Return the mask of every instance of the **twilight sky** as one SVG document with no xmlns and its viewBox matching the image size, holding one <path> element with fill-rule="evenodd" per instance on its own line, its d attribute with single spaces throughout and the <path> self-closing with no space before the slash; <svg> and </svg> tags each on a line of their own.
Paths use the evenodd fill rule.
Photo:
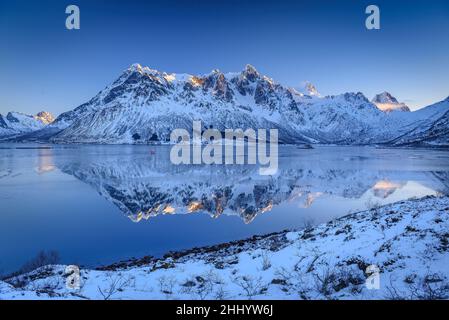
<svg viewBox="0 0 449 320">
<path fill-rule="evenodd" d="M 0 5 L 0 114 L 11 110 L 34 114 L 41 110 L 48 110 L 56 115 L 82 104 L 118 77 L 122 71 L 135 62 L 163 71 L 196 74 L 205 74 L 216 68 L 226 72 L 242 70 L 247 63 L 254 65 L 259 71 L 286 85 L 295 86 L 305 80 L 312 81 L 322 94 L 337 94 L 349 91 L 361 91 L 370 99 L 377 93 L 386 90 L 415 109 L 449 97 L 449 0 L 342 1 L 262 1 L 166 0 L 162 1 L 70 0 L 43 0 L 39 1 L 1 0 Z M 377 4 L 381 11 L 381 30 L 368 31 L 365 27 L 365 7 L 370 4 Z M 65 30 L 65 7 L 70 4 L 79 5 L 81 13 L 81 30 Z"/>
</svg>

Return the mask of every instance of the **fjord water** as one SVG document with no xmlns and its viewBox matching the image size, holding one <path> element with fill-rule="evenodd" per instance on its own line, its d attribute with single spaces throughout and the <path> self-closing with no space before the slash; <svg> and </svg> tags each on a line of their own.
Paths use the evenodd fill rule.
<svg viewBox="0 0 449 320">
<path fill-rule="evenodd" d="M 172 165 L 169 160 L 170 146 L 29 145 L 2 144 L 0 148 L 0 269 L 4 274 L 15 270 L 42 250 L 57 250 L 63 263 L 93 266 L 146 255 L 159 256 L 170 250 L 177 250 L 229 241 L 286 229 L 299 229 L 309 225 L 324 222 L 349 213 L 375 206 L 420 196 L 449 193 L 449 151 L 410 149 L 377 149 L 373 147 L 330 147 L 319 146 L 312 149 L 301 149 L 294 146 L 281 146 L 279 150 L 279 170 L 275 176 L 260 176 L 256 167 L 241 165 Z"/>
</svg>

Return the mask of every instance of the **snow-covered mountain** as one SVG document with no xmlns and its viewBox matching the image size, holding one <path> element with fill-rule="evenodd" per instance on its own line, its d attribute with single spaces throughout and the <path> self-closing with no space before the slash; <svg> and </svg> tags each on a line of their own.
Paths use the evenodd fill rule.
<svg viewBox="0 0 449 320">
<path fill-rule="evenodd" d="M 410 112 L 409 108 L 406 104 L 398 102 L 398 100 L 389 93 L 388 92 L 385 92 L 378 94 L 373 98 L 372 103 L 376 105 L 379 109 L 386 112 L 397 111 L 403 111 Z"/>
<path fill-rule="evenodd" d="M 54 118 L 52 114 L 46 111 L 42 111 L 34 115 L 30 115 L 17 112 L 9 112 L 5 117 L 0 114 L 0 136 L 14 135 L 32 132 L 42 129 L 47 125 L 53 122 Z"/>
<path fill-rule="evenodd" d="M 46 125 L 52 123 L 55 119 L 53 115 L 49 112 L 43 111 L 39 112 L 33 117 L 38 120 L 44 124 Z"/>
<path fill-rule="evenodd" d="M 316 88 L 313 84 L 307 81 L 306 81 L 300 84 L 301 85 L 292 89 L 296 91 L 296 92 L 305 96 L 311 96 L 309 97 L 317 96 L 321 96 L 317 89 Z"/>
<path fill-rule="evenodd" d="M 60 115 L 54 122 L 42 129 L 21 136 L 17 140 L 43 140 L 60 143 L 142 143 L 167 142 L 173 128 L 184 128 L 191 132 L 193 120 L 201 120 L 204 127 L 220 129 L 278 128 L 280 143 L 321 143 L 328 144 L 449 145 L 447 114 L 449 107 L 449 100 L 438 103 L 439 107 L 430 106 L 415 112 L 384 112 L 394 110 L 407 111 L 406 106 L 387 93 L 380 94 L 371 102 L 361 93 L 346 93 L 335 96 L 321 96 L 313 84 L 307 83 L 297 89 L 284 86 L 261 74 L 252 65 L 247 65 L 242 72 L 224 74 L 218 70 L 202 76 L 168 73 L 134 64 L 123 72 L 118 78 L 89 101 L 74 109 Z"/>
<path fill-rule="evenodd" d="M 290 91 L 267 77 L 260 75 L 253 67 L 248 65 L 243 72 L 234 74 L 224 74 L 217 69 L 204 76 L 195 76 L 184 74 L 170 74 L 147 68 L 136 64 L 127 69 L 118 79 L 88 102 L 73 110 L 62 114 L 55 121 L 53 126 L 63 130 L 53 137 L 51 141 L 60 142 L 144 143 L 151 141 L 169 141 L 170 132 L 176 128 L 183 128 L 192 131 L 192 120 L 201 120 L 205 128 L 215 128 L 223 131 L 227 128 L 277 128 L 280 132 L 280 139 L 284 142 L 295 143 L 308 141 L 298 133 L 295 124 L 301 116 Z"/>
<path fill-rule="evenodd" d="M 420 145 L 449 146 L 449 97 L 444 100 L 427 107 L 411 113 L 407 118 L 411 124 L 404 126 L 405 132 L 397 137 L 391 142 L 395 145 Z"/>
</svg>

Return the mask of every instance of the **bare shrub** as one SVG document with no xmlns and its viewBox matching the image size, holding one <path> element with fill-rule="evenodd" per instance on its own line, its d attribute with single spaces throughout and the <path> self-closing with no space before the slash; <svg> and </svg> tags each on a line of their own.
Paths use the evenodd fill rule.
<svg viewBox="0 0 449 320">
<path fill-rule="evenodd" d="M 336 293 L 344 289 L 349 289 L 353 293 L 357 293 L 361 292 L 361 285 L 365 283 L 365 279 L 363 275 L 359 274 L 355 271 L 347 268 L 335 267 L 326 266 L 320 273 L 314 273 L 315 283 L 315 287 L 316 291 L 325 297 L 325 298 L 330 299 L 332 294 Z"/>
<path fill-rule="evenodd" d="M 369 198 L 365 203 L 366 208 L 371 211 L 373 220 L 374 219 L 376 219 L 379 217 L 380 213 L 380 209 L 382 206 L 380 202 L 376 201 L 375 201 L 371 198 Z"/>
<path fill-rule="evenodd" d="M 282 284 L 286 289 L 289 288 L 297 292 L 300 298 L 304 300 L 310 299 L 309 294 L 311 290 L 306 284 L 303 278 L 304 274 L 299 268 L 297 264 L 290 270 L 283 267 L 276 269 L 275 274 L 277 282 Z"/>
<path fill-rule="evenodd" d="M 411 298 L 417 300 L 445 300 L 449 298 L 449 283 L 444 276 L 437 274 L 428 274 L 422 278 L 415 281 L 409 284 L 409 289 Z"/>
<path fill-rule="evenodd" d="M 7 275 L 1 276 L 0 279 L 13 285 L 16 287 L 22 287 L 27 284 L 18 282 L 22 282 L 17 279 L 13 279 L 13 278 L 23 274 L 28 273 L 44 266 L 58 264 L 60 260 L 59 252 L 55 251 L 47 251 L 41 250 L 35 257 L 24 263 L 22 267 L 18 270 Z M 17 282 L 14 284 L 10 282 Z"/>
<path fill-rule="evenodd" d="M 228 292 L 226 291 L 225 290 L 222 284 L 218 285 L 217 289 L 214 294 L 214 299 L 217 300 L 227 300 L 228 298 Z"/>
<path fill-rule="evenodd" d="M 262 270 L 265 271 L 271 268 L 272 264 L 271 263 L 271 258 L 268 252 L 264 250 L 261 255 L 262 261 Z"/>
<path fill-rule="evenodd" d="M 127 278 L 120 273 L 116 275 L 112 274 L 114 273 L 109 273 L 106 275 L 107 279 L 107 283 L 106 287 L 102 288 L 98 285 L 98 290 L 104 300 L 109 300 L 115 295 L 120 292 L 124 291 L 124 289 L 132 284 L 133 278 L 128 276 Z"/>
<path fill-rule="evenodd" d="M 182 293 L 187 293 L 192 295 L 194 299 L 204 300 L 210 297 L 214 297 L 216 299 L 223 299 L 226 293 L 223 288 L 223 282 L 219 275 L 212 270 L 204 273 L 190 278 L 183 285 Z"/>
<path fill-rule="evenodd" d="M 329 268 L 327 267 L 320 273 L 322 274 L 315 273 L 314 275 L 315 283 L 315 287 L 318 292 L 322 295 L 327 298 L 331 295 L 333 291 L 332 286 L 333 282 L 335 279 L 335 275 L 333 271 Z"/>
<path fill-rule="evenodd" d="M 366 208 L 370 210 L 376 210 L 380 208 L 381 206 L 380 202 L 376 201 L 375 201 L 371 198 L 369 198 L 365 203 Z"/>
<path fill-rule="evenodd" d="M 312 218 L 305 218 L 302 223 L 302 229 L 307 230 L 312 230 L 315 225 L 315 220 Z"/>
<path fill-rule="evenodd" d="M 19 273 L 26 273 L 34 270 L 43 266 L 56 264 L 59 263 L 60 259 L 59 253 L 56 251 L 49 251 L 47 252 L 42 250 L 32 259 L 25 263 L 19 271 L 21 272 Z"/>
<path fill-rule="evenodd" d="M 55 291 L 61 287 L 61 278 L 57 277 L 49 277 L 44 279 L 38 280 L 31 282 L 30 286 L 30 290 L 35 292 L 39 294 L 46 294 L 51 297 L 54 297 L 59 295 Z"/>
<path fill-rule="evenodd" d="M 321 253 L 315 252 L 313 254 L 313 258 L 308 267 L 306 272 L 309 273 L 315 270 L 315 263 L 325 254 Z"/>
<path fill-rule="evenodd" d="M 161 293 L 165 294 L 167 300 L 174 292 L 174 288 L 177 282 L 175 278 L 172 276 L 162 276 L 157 279 L 157 280 L 159 284 L 159 289 Z"/>
<path fill-rule="evenodd" d="M 253 297 L 260 294 L 265 290 L 266 290 L 266 286 L 263 285 L 261 277 L 241 276 L 240 276 L 233 279 L 233 282 L 239 286 L 242 289 L 249 300 L 252 300 Z"/>
<path fill-rule="evenodd" d="M 288 270 L 284 267 L 279 267 L 281 268 L 277 268 L 274 274 L 276 277 L 284 283 L 289 284 L 296 278 L 296 275 L 294 271 L 290 271 Z"/>
<path fill-rule="evenodd" d="M 393 284 L 390 278 L 390 284 L 387 288 L 387 299 L 396 300 L 445 300 L 449 299 L 449 283 L 445 276 L 435 273 L 433 274 L 428 274 L 422 277 L 415 276 L 413 277 L 408 276 L 404 281 L 407 285 L 405 289 L 401 291 Z"/>
</svg>

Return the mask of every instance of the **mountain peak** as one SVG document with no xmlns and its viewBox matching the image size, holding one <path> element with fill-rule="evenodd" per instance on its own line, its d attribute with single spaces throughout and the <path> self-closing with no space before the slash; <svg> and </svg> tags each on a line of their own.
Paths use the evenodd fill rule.
<svg viewBox="0 0 449 320">
<path fill-rule="evenodd" d="M 294 88 L 296 91 L 302 94 L 309 96 L 315 96 L 319 97 L 320 95 L 320 94 L 316 88 L 312 83 L 308 81 L 303 81 L 299 86 Z"/>
<path fill-rule="evenodd" d="M 241 75 L 250 81 L 254 81 L 261 76 L 254 66 L 247 64 L 245 67 L 245 68 L 242 73 L 243 74 Z"/>
<path fill-rule="evenodd" d="M 128 68 L 131 69 L 142 69 L 142 66 L 138 63 L 134 63 Z"/>
<path fill-rule="evenodd" d="M 126 71 L 133 73 L 131 72 L 137 72 L 142 73 L 143 68 L 142 65 L 138 63 L 135 63 L 131 65 L 130 66 Z"/>
<path fill-rule="evenodd" d="M 351 102 L 360 102 L 369 103 L 369 101 L 366 97 L 362 92 L 347 92 L 341 95 L 346 101 Z"/>
<path fill-rule="evenodd" d="M 375 103 L 391 103 L 395 104 L 399 103 L 397 99 L 388 92 L 385 91 L 381 93 L 376 95 L 373 99 L 372 102 Z"/>
<path fill-rule="evenodd" d="M 246 64 L 244 72 L 249 73 L 258 73 L 258 72 L 254 66 L 250 64 Z"/>
<path fill-rule="evenodd" d="M 7 113 L 6 117 L 2 117 L 0 114 L 0 127 L 8 129 L 16 133 L 22 133 L 29 132 L 41 129 L 54 120 L 53 116 L 47 112 L 40 112 L 35 116 L 26 114 L 12 111 Z"/>
<path fill-rule="evenodd" d="M 49 112 L 45 111 L 40 111 L 42 112 L 38 112 L 34 117 L 36 119 L 40 121 L 45 124 L 49 124 L 53 122 L 55 119 L 53 115 Z"/>
<path fill-rule="evenodd" d="M 160 73 L 159 72 L 158 70 L 152 69 L 146 66 L 144 68 L 141 64 L 137 63 L 135 63 L 131 65 L 126 71 L 133 73 L 133 72 L 137 72 L 141 74 L 148 74 L 152 75 Z"/>
<path fill-rule="evenodd" d="M 385 112 L 398 111 L 410 111 L 409 107 L 403 103 L 401 103 L 393 96 L 388 92 L 385 91 L 381 93 L 376 95 L 375 96 L 371 102 L 376 105 L 379 109 Z"/>
</svg>

